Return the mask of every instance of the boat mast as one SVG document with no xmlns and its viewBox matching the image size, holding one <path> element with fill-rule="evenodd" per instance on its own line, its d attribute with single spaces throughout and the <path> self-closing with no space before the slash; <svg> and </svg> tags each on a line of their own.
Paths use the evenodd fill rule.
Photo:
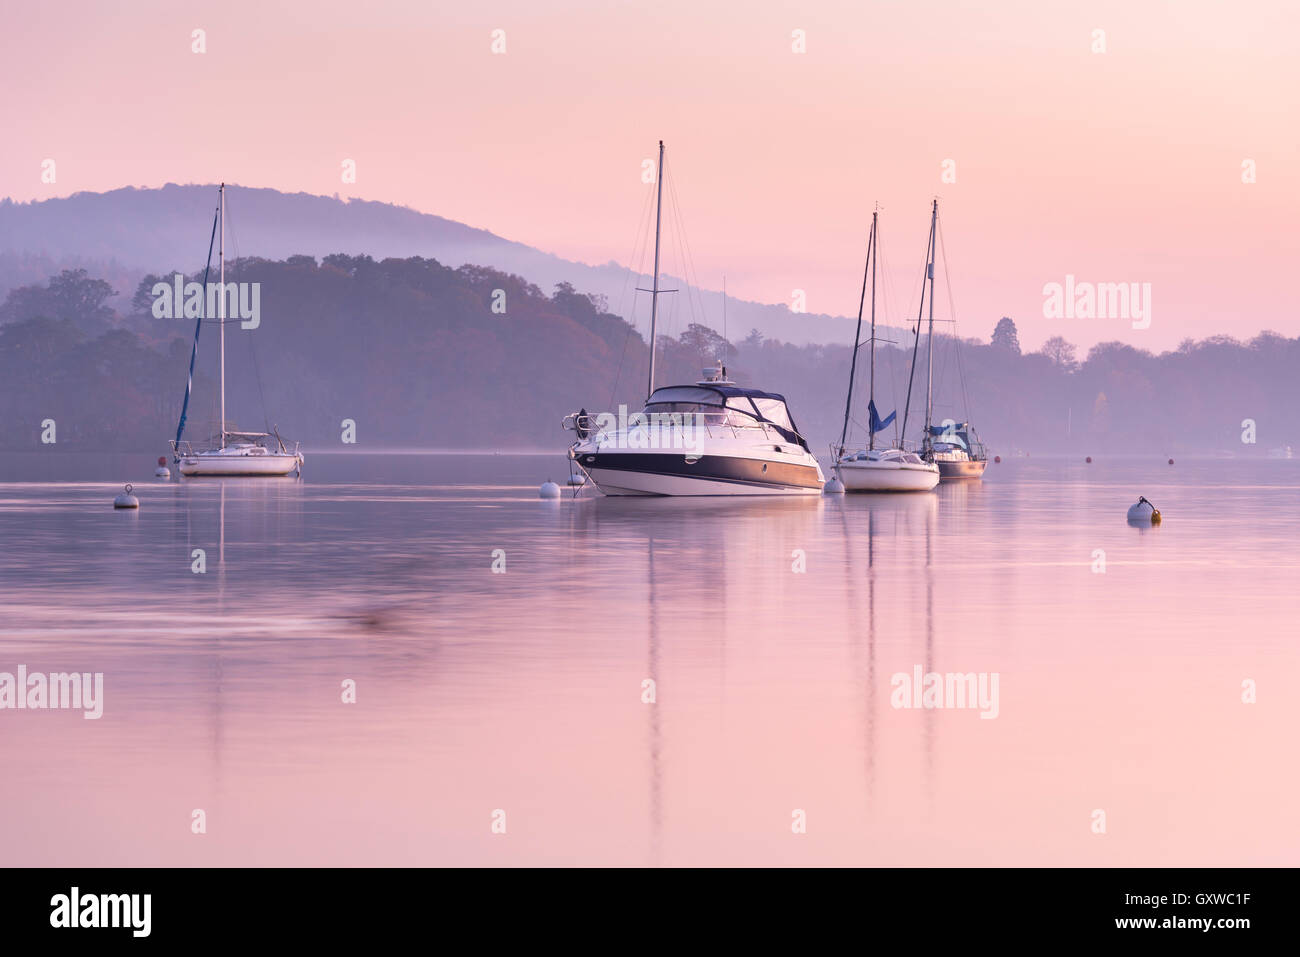
<svg viewBox="0 0 1300 957">
<path fill-rule="evenodd" d="M 876 221 L 877 214 L 873 211 L 873 220 L 868 245 L 867 260 L 864 266 L 864 277 L 855 332 L 855 339 L 851 357 L 851 367 L 846 406 L 841 437 L 839 445 L 839 455 L 844 453 L 848 426 L 851 414 L 852 393 L 855 377 L 857 355 L 860 348 L 860 336 L 868 279 L 874 259 L 874 252 Z M 873 283 L 873 339 L 874 337 L 874 281 Z"/>
<path fill-rule="evenodd" d="M 927 400 L 923 449 L 928 451 L 931 443 L 932 396 L 933 362 L 933 319 L 935 252 L 937 216 L 937 198 L 933 203 L 930 243 L 930 255 L 927 269 L 930 288 L 929 314 L 927 340 Z"/>
<path fill-rule="evenodd" d="M 910 417 L 911 399 L 915 375 L 916 362 L 919 349 L 919 334 L 926 301 L 925 281 L 923 277 L 920 300 L 918 307 L 918 314 L 914 331 L 914 343 L 913 354 L 910 366 L 907 395 L 904 410 L 904 416 L 901 434 L 904 445 L 906 441 L 907 427 Z M 927 248 L 926 259 L 928 270 L 932 257 L 932 250 L 934 239 L 934 224 L 932 218 L 932 227 Z M 928 435 L 925 441 L 928 442 Z"/>
<path fill-rule="evenodd" d="M 660 244 L 664 143 L 659 140 L 658 165 L 656 169 L 656 187 L 657 185 L 654 273 L 652 285 L 652 296 L 650 334 L 650 352 L 647 400 L 654 390 L 656 330 L 657 326 L 657 298 L 659 294 Z"/>
<path fill-rule="evenodd" d="M 876 236 L 877 226 L 878 210 L 873 211 L 871 270 L 871 336 L 869 382 L 869 409 L 874 409 L 874 362 L 876 335 L 876 266 L 878 258 L 876 251 L 878 240 Z M 874 450 L 875 416 L 869 414 L 869 439 L 868 450 Z"/>
<path fill-rule="evenodd" d="M 224 273 L 224 182 L 220 187 L 220 281 L 219 314 L 220 339 L 219 354 L 220 404 L 220 448 L 226 448 L 225 383 L 224 365 L 225 361 L 225 317 L 226 301 Z"/>
</svg>

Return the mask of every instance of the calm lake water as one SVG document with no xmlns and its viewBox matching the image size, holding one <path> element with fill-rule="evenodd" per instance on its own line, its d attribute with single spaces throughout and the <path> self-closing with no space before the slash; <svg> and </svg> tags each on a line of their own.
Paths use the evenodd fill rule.
<svg viewBox="0 0 1300 957">
<path fill-rule="evenodd" d="M 941 485 L 934 494 L 771 500 L 538 499 L 539 482 L 565 477 L 563 456 L 308 455 L 305 479 L 152 480 L 150 458 L 31 453 L 0 458 L 0 672 L 103 672 L 104 717 L 87 721 L 79 711 L 0 710 L 0 845 L 5 865 L 808 865 L 1295 865 L 1300 858 L 1295 757 L 1299 719 L 1300 461 L 1003 460 L 979 484 Z M 893 708 L 891 678 L 917 669 L 999 676 L 996 718 L 969 708 Z M 1124 511 L 1142 493 L 1165 512 L 1161 528 L 1130 528 Z M 126 480 L 136 481 L 141 510 L 115 513 L 110 502 Z M 194 809 L 205 811 L 206 834 L 191 833 Z M 206 572 L 193 572 L 193 549 L 205 550 Z M 356 682 L 356 703 L 342 702 L 344 680 Z M 1245 681 L 1256 682 L 1256 703 L 1243 703 Z"/>
</svg>

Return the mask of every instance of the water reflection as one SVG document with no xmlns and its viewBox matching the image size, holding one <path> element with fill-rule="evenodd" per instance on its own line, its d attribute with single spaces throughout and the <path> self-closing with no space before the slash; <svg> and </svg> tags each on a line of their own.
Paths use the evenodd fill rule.
<svg viewBox="0 0 1300 957">
<path fill-rule="evenodd" d="M 536 498 L 535 486 L 500 484 L 529 468 L 528 460 L 377 462 L 318 465 L 304 482 L 210 481 L 141 487 L 141 513 L 126 522 L 108 506 L 120 480 L 0 485 L 6 615 L 0 623 L 0 662 L 106 671 L 109 707 L 94 733 L 62 715 L 1 714 L 0 837 L 15 862 L 47 860 L 51 847 L 80 863 L 609 863 L 614 864 L 1247 863 L 1297 851 L 1286 827 L 1294 788 L 1282 761 L 1300 706 L 1284 694 L 1241 705 L 1240 679 L 1264 675 L 1279 688 L 1300 677 L 1294 642 L 1296 551 L 1277 515 L 1295 513 L 1300 495 L 1275 476 L 1240 472 L 1213 488 L 1133 473 L 1063 483 L 1050 465 L 1001 470 L 984 483 L 941 485 L 935 493 L 766 501 Z M 966 712 L 892 709 L 890 676 L 922 671 L 1001 672 L 1003 703 L 996 722 Z M 1135 485 L 1157 496 L 1169 518 L 1159 534 L 1133 534 L 1123 517 Z M 186 843 L 192 807 L 221 822 L 221 842 Z M 1126 828 L 1091 843 L 1086 812 L 1108 804 Z M 493 839 L 486 818 L 495 807 L 509 810 L 510 838 Z M 340 703 L 341 679 L 358 680 L 358 705 Z M 791 808 L 808 812 L 808 834 L 791 835 Z M 1205 834 L 1206 807 L 1232 826 Z M 207 574 L 191 572 L 193 549 L 207 550 Z M 641 703 L 643 679 L 655 681 L 656 704 Z M 1106 552 L 1106 574 L 1092 571 L 1096 549 Z"/>
</svg>

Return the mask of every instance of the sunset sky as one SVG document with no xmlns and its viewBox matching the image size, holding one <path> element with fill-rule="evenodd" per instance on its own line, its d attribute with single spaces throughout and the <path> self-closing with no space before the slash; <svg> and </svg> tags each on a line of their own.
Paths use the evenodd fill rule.
<svg viewBox="0 0 1300 957">
<path fill-rule="evenodd" d="M 787 302 L 802 288 L 810 312 L 854 312 L 871 209 L 880 202 L 887 260 L 898 269 L 896 306 L 906 308 L 923 257 L 929 202 L 939 196 L 960 332 L 985 337 L 1001 314 L 1013 316 L 1029 349 L 1058 333 L 1083 346 L 1113 338 L 1156 351 L 1219 332 L 1246 338 L 1265 328 L 1300 336 L 1300 315 L 1289 279 L 1300 251 L 1300 14 L 1284 2 L 930 2 L 748 3 L 654 2 L 211 3 L 28 3 L 7 9 L 0 50 L 5 148 L 0 153 L 0 193 L 23 201 L 164 182 L 226 182 L 394 202 L 467 223 L 575 260 L 628 262 L 647 194 L 640 168 L 664 138 L 699 282 L 754 301 Z M 1135 330 L 1127 319 L 1044 318 L 1044 286 L 1069 274 L 1081 282 L 1151 283 L 1151 327 Z M 356 184 L 340 182 L 343 160 L 356 161 Z M 56 183 L 41 182 L 42 160 L 56 160 Z M 191 52 L 194 29 L 205 30 L 206 53 Z M 505 54 L 490 49 L 497 29 L 505 31 Z M 806 53 L 793 52 L 795 30 L 804 30 Z M 1246 160 L 1253 161 L 1257 182 L 1242 182 Z M 1105 53 L 1093 53 L 1096 29 L 1104 31 Z M 940 180 L 949 159 L 957 181 Z"/>
</svg>

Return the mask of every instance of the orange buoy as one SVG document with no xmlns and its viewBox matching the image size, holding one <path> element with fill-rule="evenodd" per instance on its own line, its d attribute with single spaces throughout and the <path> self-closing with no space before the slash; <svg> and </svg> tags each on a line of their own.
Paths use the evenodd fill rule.
<svg viewBox="0 0 1300 957">
<path fill-rule="evenodd" d="M 1092 462 L 1092 457 L 1088 455 L 1085 460 L 1086 463 L 1091 464 Z"/>
<path fill-rule="evenodd" d="M 1000 463 L 1002 461 L 1001 460 L 1000 456 L 995 456 L 994 458 L 994 462 L 996 463 Z"/>
<path fill-rule="evenodd" d="M 1174 460 L 1175 459 L 1171 458 L 1167 461 L 1169 465 L 1175 465 Z"/>
</svg>

